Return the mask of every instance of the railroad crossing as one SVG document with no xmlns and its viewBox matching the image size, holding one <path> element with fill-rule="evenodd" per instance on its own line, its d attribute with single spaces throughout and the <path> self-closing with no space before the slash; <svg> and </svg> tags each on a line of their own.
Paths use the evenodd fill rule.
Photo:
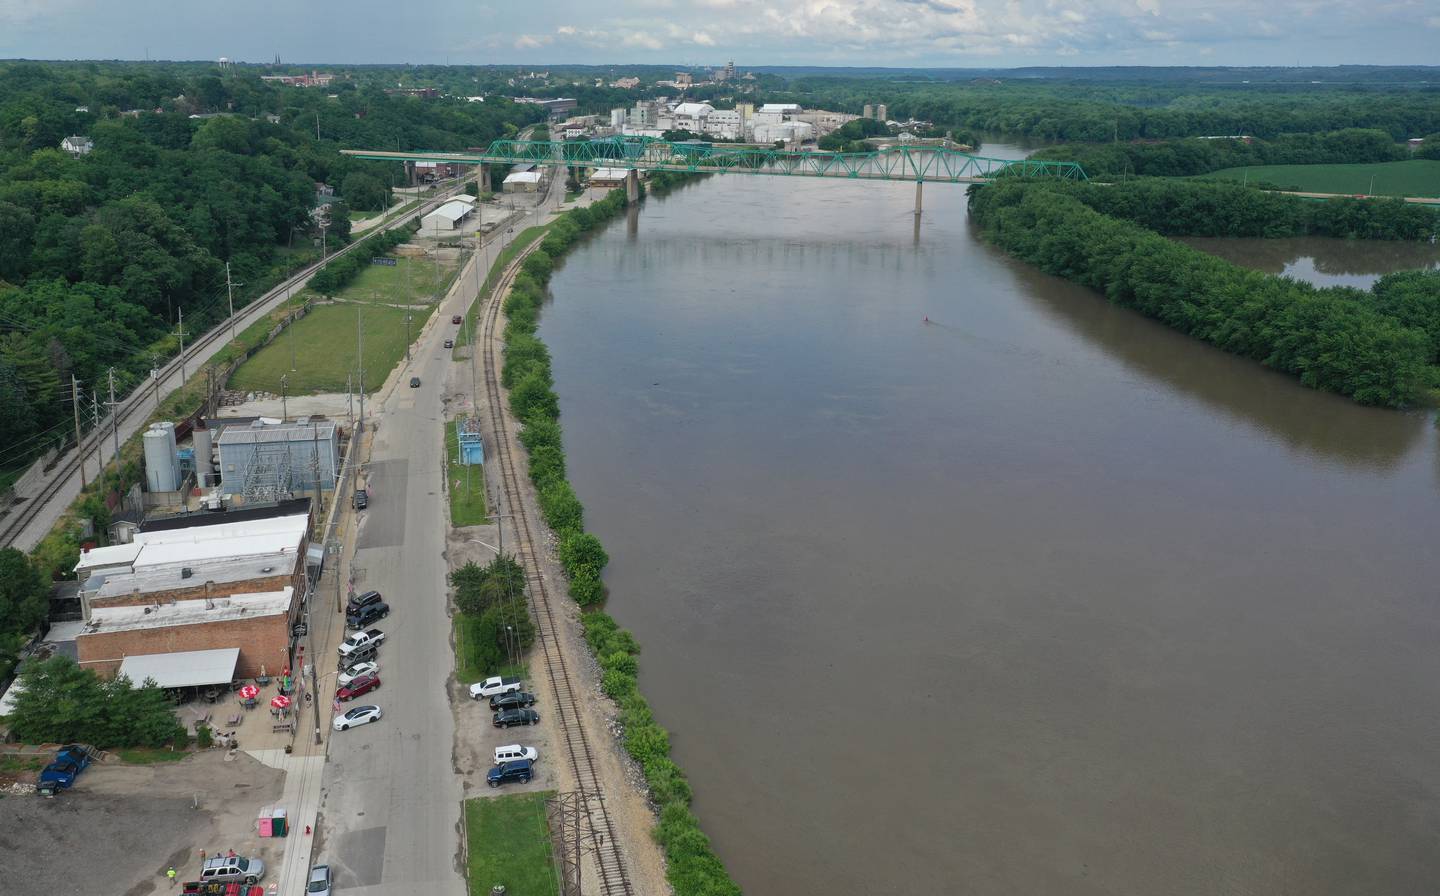
<svg viewBox="0 0 1440 896">
<path fill-rule="evenodd" d="M 920 214 L 923 184 L 928 181 L 984 185 L 1002 177 L 1037 177 L 1079 181 L 1088 179 L 1080 164 L 1072 162 L 999 159 L 974 155 L 943 146 L 905 144 L 864 152 L 834 152 L 781 149 L 751 145 L 669 141 L 651 138 L 610 137 L 598 140 L 572 141 L 497 140 L 479 152 L 342 150 L 345 155 L 367 160 L 440 163 L 482 166 L 522 164 L 627 170 L 627 195 L 638 198 L 638 171 L 653 171 L 807 177 L 915 182 L 916 186 L 916 214 Z"/>
</svg>

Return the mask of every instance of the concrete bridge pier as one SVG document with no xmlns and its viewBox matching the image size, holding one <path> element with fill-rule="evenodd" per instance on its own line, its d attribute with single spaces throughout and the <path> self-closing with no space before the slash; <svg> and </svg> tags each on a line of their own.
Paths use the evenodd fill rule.
<svg viewBox="0 0 1440 896">
<path fill-rule="evenodd" d="M 479 192 L 483 193 L 490 190 L 489 165 L 482 162 L 478 167 L 477 176 L 477 183 Z"/>
<path fill-rule="evenodd" d="M 923 207 L 923 179 L 916 179 L 914 215 L 917 219 L 921 216 Z"/>
<path fill-rule="evenodd" d="M 630 169 L 627 173 L 625 179 L 626 197 L 627 203 L 632 204 L 638 202 L 640 195 L 638 172 L 636 169 Z"/>
</svg>

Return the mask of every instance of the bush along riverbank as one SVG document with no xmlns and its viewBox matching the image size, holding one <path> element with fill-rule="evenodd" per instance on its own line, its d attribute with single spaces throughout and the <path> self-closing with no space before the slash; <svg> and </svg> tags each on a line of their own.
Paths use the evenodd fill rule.
<svg viewBox="0 0 1440 896">
<path fill-rule="evenodd" d="M 1114 303 L 1136 310 L 1225 350 L 1295 376 L 1310 387 L 1349 396 L 1359 403 L 1399 408 L 1416 404 L 1440 386 L 1440 371 L 1430 333 L 1412 324 L 1426 307 L 1436 307 L 1440 278 L 1410 278 L 1376 292 L 1343 287 L 1323 288 L 1248 270 L 1172 241 L 1145 226 L 1098 211 L 1085 200 L 1092 200 L 1125 216 L 1150 217 L 1138 204 L 1124 213 L 1126 186 L 1076 189 L 1032 180 L 991 184 L 971 191 L 969 212 L 987 240 L 1041 269 L 1102 292 Z M 1201 188 L 1214 216 L 1235 211 L 1227 204 L 1238 198 L 1250 201 L 1246 190 Z M 1118 196 L 1101 200 L 1091 194 L 1113 189 Z"/>
<path fill-rule="evenodd" d="M 501 382 L 509 391 L 511 409 L 524 426 L 519 437 L 529 456 L 529 467 L 543 516 L 559 540 L 559 558 L 570 582 L 569 595 L 587 610 L 583 615 L 586 639 L 602 670 L 602 688 L 619 706 L 625 749 L 643 771 L 660 819 L 653 833 L 666 853 L 668 878 L 677 896 L 738 896 L 740 891 L 713 850 L 690 807 L 691 791 L 682 771 L 669 757 L 669 734 L 655 720 L 637 685 L 639 644 L 599 607 L 607 594 L 600 577 L 609 559 L 598 538 L 583 529 L 583 507 L 567 479 L 558 406 L 547 347 L 535 336 L 539 312 L 555 262 L 592 228 L 624 212 L 627 205 L 622 191 L 615 191 L 590 207 L 569 211 L 552 223 L 539 247 L 526 258 L 503 307 L 507 317 Z M 651 190 L 667 189 L 688 178 L 682 175 L 651 179 Z"/>
</svg>

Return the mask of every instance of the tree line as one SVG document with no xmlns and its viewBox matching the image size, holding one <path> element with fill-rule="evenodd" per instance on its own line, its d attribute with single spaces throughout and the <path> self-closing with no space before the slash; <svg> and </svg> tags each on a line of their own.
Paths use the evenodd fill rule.
<svg viewBox="0 0 1440 896">
<path fill-rule="evenodd" d="M 1267 139 L 1186 139 L 1159 141 L 1092 144 L 1065 144 L 1039 149 L 1031 158 L 1078 162 L 1091 177 L 1149 176 L 1176 177 L 1200 175 L 1228 168 L 1266 165 L 1364 163 L 1398 161 L 1413 157 L 1411 151 L 1384 130 L 1351 128 L 1332 132 L 1283 134 Z"/>
<path fill-rule="evenodd" d="M 177 323 L 183 313 L 185 332 L 200 333 L 228 314 L 227 261 L 238 307 L 319 253 L 310 243 L 318 234 L 313 208 L 334 198 L 318 193 L 320 184 L 341 188 L 328 237 L 340 243 L 349 227 L 344 192 L 353 192 L 357 207 L 383 207 L 398 169 L 340 156 L 339 147 L 458 149 L 487 142 L 540 117 L 540 109 L 508 102 L 422 101 L 386 95 L 378 86 L 335 85 L 333 99 L 323 92 L 260 82 L 258 70 L 220 73 L 213 66 L 127 63 L 0 63 L 0 297 L 0 469 L 22 468 L 30 457 L 72 435 L 70 396 L 72 374 L 89 392 L 115 367 L 122 392 L 178 351 Z M 65 136 L 86 136 L 94 150 L 77 156 L 59 148 Z"/>
<path fill-rule="evenodd" d="M 690 809 L 691 789 L 682 771 L 670 757 L 669 733 L 657 723 L 637 685 L 639 644 L 599 607 L 607 595 L 601 576 L 609 558 L 597 537 L 584 531 L 583 507 L 566 477 L 562 433 L 548 350 L 536 335 L 538 316 L 555 262 L 591 229 L 626 210 L 624 191 L 616 190 L 592 206 L 569 211 L 552 224 L 540 246 L 526 258 L 503 307 L 507 317 L 502 382 L 508 389 L 511 408 L 523 425 L 519 437 L 529 456 L 530 477 L 537 487 L 542 514 L 560 540 L 559 556 L 570 582 L 569 595 L 587 609 L 582 617 L 587 641 L 602 670 L 602 689 L 619 705 L 625 749 L 642 770 L 661 819 L 654 833 L 667 854 L 667 876 L 677 896 L 738 896 L 739 892 Z M 694 176 L 661 172 L 650 177 L 648 191 L 668 189 Z"/>
<path fill-rule="evenodd" d="M 973 189 L 970 200 L 970 213 L 987 240 L 1044 270 L 1104 293 L 1112 302 L 1133 309 L 1230 352 L 1296 376 L 1307 386 L 1346 395 L 1363 404 L 1405 408 L 1418 402 L 1440 385 L 1433 334 L 1411 323 L 1434 305 L 1440 277 L 1395 280 L 1380 293 L 1349 288 L 1322 288 L 1245 269 L 1173 241 L 1140 224 L 1098 210 L 1081 199 L 1087 190 L 1049 182 L 1016 180 Z M 1245 198 L 1244 190 L 1219 192 L 1212 198 L 1218 208 L 1228 197 Z M 1123 193 L 1129 184 L 1108 188 Z"/>
</svg>

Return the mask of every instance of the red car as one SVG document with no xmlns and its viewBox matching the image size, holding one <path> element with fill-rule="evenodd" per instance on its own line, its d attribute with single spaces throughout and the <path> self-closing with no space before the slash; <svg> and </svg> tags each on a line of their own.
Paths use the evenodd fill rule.
<svg viewBox="0 0 1440 896">
<path fill-rule="evenodd" d="M 381 681 L 378 675 L 363 675 L 352 680 L 346 685 L 338 689 L 336 695 L 337 699 L 341 701 L 347 701 L 378 689 L 381 685 Z"/>
</svg>

